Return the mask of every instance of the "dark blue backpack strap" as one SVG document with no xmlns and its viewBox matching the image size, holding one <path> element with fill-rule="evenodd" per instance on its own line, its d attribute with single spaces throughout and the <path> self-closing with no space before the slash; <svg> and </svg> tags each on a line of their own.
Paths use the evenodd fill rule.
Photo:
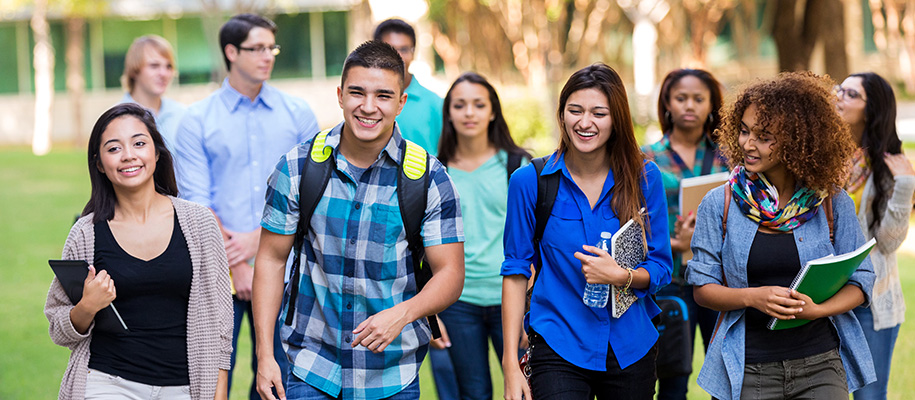
<svg viewBox="0 0 915 400">
<path fill-rule="evenodd" d="M 332 156 L 332 148 L 324 146 L 324 140 L 330 130 L 326 130 L 318 134 L 311 142 L 307 156 L 301 166 L 299 189 L 299 216 L 293 246 L 293 261 L 290 272 L 290 281 L 291 287 L 286 316 L 284 323 L 290 327 L 294 316 L 296 300 L 299 289 L 301 255 L 304 245 L 305 237 L 312 215 L 326 188 L 332 172 L 335 167 Z M 305 190 L 307 188 L 316 190 Z"/>
<path fill-rule="evenodd" d="M 542 266 L 542 261 L 540 257 L 540 243 L 558 192 L 560 173 L 555 173 L 547 175 L 541 175 L 543 169 L 550 156 L 543 157 L 535 158 L 530 162 L 534 165 L 537 177 L 537 199 L 535 207 L 535 230 L 533 238 L 534 250 L 535 254 L 534 261 L 535 274 L 534 283 L 538 280 Z"/>
<path fill-rule="evenodd" d="M 515 153 L 508 153 L 507 161 L 506 166 L 507 177 L 510 181 L 511 176 L 520 166 L 523 158 L 525 158 L 523 154 Z"/>
<path fill-rule="evenodd" d="M 414 278 L 417 286 L 417 292 L 421 291 L 425 285 L 432 277 L 431 269 L 424 262 L 424 244 L 421 230 L 426 208 L 429 183 L 429 169 L 430 165 L 429 156 L 421 147 L 407 140 L 403 140 L 400 149 L 401 162 L 398 168 L 397 185 L 397 192 L 399 205 L 413 265 Z M 433 338 L 441 338 L 441 332 L 435 314 L 427 317 L 432 332 Z"/>
</svg>

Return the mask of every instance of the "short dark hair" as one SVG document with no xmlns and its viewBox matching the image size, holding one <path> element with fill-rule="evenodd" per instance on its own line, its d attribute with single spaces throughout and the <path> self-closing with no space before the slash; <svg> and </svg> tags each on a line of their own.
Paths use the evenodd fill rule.
<svg viewBox="0 0 915 400">
<path fill-rule="evenodd" d="M 343 70 L 341 80 L 341 86 L 343 86 L 346 80 L 348 72 L 352 67 L 375 68 L 392 71 L 398 75 L 401 88 L 401 95 L 404 89 L 404 82 L 403 78 L 405 69 L 403 60 L 394 48 L 388 44 L 381 41 L 372 40 L 364 42 L 349 54 L 344 62 Z"/>
<path fill-rule="evenodd" d="M 88 168 L 91 184 L 91 191 L 90 198 L 82 212 L 83 216 L 94 213 L 93 222 L 97 223 L 112 219 L 118 201 L 111 182 L 107 176 L 99 170 L 100 164 L 99 156 L 101 145 L 102 136 L 112 121 L 125 116 L 135 118 L 144 124 L 154 144 L 158 157 L 154 174 L 155 189 L 157 193 L 174 196 L 178 196 L 178 189 L 175 176 L 173 158 L 156 126 L 155 119 L 149 111 L 135 103 L 123 103 L 114 106 L 101 115 L 95 124 L 89 138 L 88 145 Z"/>
<path fill-rule="evenodd" d="M 413 27 L 401 19 L 392 18 L 381 22 L 376 28 L 374 34 L 373 39 L 381 42 L 384 36 L 390 33 L 400 33 L 409 36 L 415 48 L 416 40 L 415 31 Z"/>
<path fill-rule="evenodd" d="M 269 19 L 255 14 L 240 14 L 234 16 L 221 27 L 219 33 L 220 48 L 224 58 L 227 69 L 231 70 L 230 62 L 225 53 L 225 47 L 230 44 L 238 48 L 247 38 L 250 31 L 256 27 L 261 27 L 271 31 L 275 36 L 277 31 L 277 27 L 275 23 Z"/>
</svg>

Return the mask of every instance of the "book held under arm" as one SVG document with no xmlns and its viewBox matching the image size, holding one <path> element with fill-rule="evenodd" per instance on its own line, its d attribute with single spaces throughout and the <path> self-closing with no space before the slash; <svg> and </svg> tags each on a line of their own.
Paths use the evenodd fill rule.
<svg viewBox="0 0 915 400">
<path fill-rule="evenodd" d="M 866 258 L 877 242 L 873 238 L 852 252 L 839 255 L 831 255 L 809 261 L 803 266 L 789 288 L 809 296 L 813 302 L 819 304 L 827 300 L 837 293 L 840 289 L 846 285 L 852 275 Z M 803 319 L 782 320 L 773 317 L 767 325 L 768 329 L 773 330 L 789 329 L 803 325 L 811 321 Z"/>
<path fill-rule="evenodd" d="M 641 224 L 637 223 L 634 219 L 629 219 L 611 238 L 611 257 L 624 269 L 635 270 L 641 262 L 645 261 L 647 257 L 647 246 L 643 229 Z M 611 285 L 611 290 L 610 294 L 613 318 L 620 318 L 630 306 L 639 299 L 629 287 Z M 640 219 L 645 209 L 643 207 L 639 212 Z"/>
<path fill-rule="evenodd" d="M 679 196 L 678 194 L 680 215 L 687 215 L 691 212 L 696 212 L 700 203 L 706 194 L 711 190 L 727 182 L 731 172 L 722 172 L 718 173 L 682 179 L 680 183 Z M 692 252 L 688 250 L 681 255 L 682 265 L 685 265 L 692 257 Z"/>
</svg>

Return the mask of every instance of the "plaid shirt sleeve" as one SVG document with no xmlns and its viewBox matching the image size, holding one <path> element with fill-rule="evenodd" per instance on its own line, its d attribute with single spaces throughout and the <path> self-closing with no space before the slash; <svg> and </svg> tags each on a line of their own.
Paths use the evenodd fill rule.
<svg viewBox="0 0 915 400">
<path fill-rule="evenodd" d="M 307 151 L 303 149 L 304 144 L 300 144 L 281 157 L 274 171 L 267 180 L 266 202 L 261 223 L 263 228 L 275 233 L 285 235 L 291 235 L 295 234 L 299 217 L 299 207 L 298 203 L 299 185 L 301 165 L 305 161 L 303 156 Z"/>
</svg>

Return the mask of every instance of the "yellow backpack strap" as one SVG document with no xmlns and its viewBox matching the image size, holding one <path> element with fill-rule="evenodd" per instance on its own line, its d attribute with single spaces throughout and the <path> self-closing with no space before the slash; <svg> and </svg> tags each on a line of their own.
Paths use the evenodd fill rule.
<svg viewBox="0 0 915 400">
<path fill-rule="evenodd" d="M 427 152 L 420 146 L 408 140 L 404 139 L 406 146 L 403 159 L 402 161 L 404 174 L 411 180 L 417 180 L 423 177 L 426 172 L 427 166 Z"/>
<path fill-rule="evenodd" d="M 329 133 L 333 128 L 330 128 L 318 133 L 315 137 L 311 149 L 310 156 L 315 162 L 322 163 L 332 156 L 333 148 L 324 144 Z"/>
</svg>

